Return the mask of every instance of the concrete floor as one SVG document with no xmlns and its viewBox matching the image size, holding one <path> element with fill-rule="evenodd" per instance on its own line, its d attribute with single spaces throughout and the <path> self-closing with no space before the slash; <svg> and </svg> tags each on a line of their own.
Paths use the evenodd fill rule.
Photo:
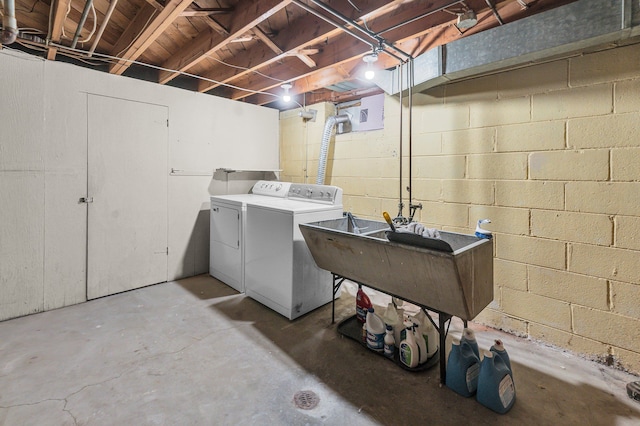
<svg viewBox="0 0 640 426">
<path fill-rule="evenodd" d="M 638 378 L 571 355 L 561 351 L 481 327 L 475 327 L 481 348 L 487 349 L 495 338 L 502 338 L 511 356 L 518 399 L 510 413 L 499 415 L 439 384 L 438 367 L 419 373 L 408 372 L 336 332 L 336 325 L 330 325 L 331 304 L 292 322 L 208 276 L 204 275 L 175 282 L 165 283 L 61 309 L 0 323 L 0 425 L 145 425 L 150 424 L 173 425 L 409 425 L 413 424 L 624 425 L 640 425 L 640 405 L 626 396 L 625 384 Z M 321 400 L 313 410 L 297 409 L 293 402 L 294 393 L 304 390 L 314 391 Z M 354 298 L 344 293 L 335 307 L 338 321 L 354 313 Z M 459 336 L 462 322 L 455 320 L 450 334 Z"/>
</svg>

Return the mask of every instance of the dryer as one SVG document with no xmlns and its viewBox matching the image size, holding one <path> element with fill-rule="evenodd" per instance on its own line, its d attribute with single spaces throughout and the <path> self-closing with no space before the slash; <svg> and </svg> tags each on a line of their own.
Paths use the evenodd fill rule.
<svg viewBox="0 0 640 426">
<path fill-rule="evenodd" d="M 245 219 L 247 202 L 263 199 L 281 199 L 287 196 L 291 183 L 287 182 L 259 181 L 254 185 L 251 194 L 239 194 L 214 196 L 210 197 L 211 206 L 210 215 L 210 247 L 209 270 L 210 275 L 223 282 L 241 293 L 245 292 L 244 275 L 244 260 L 245 244 L 244 240 L 246 217 Z"/>
<path fill-rule="evenodd" d="M 254 200 L 247 203 L 245 241 L 246 245 L 245 262 L 245 291 L 247 295 L 291 320 L 311 311 L 331 301 L 333 297 L 331 273 L 317 267 L 299 230 L 299 224 L 341 218 L 343 209 L 342 202 L 342 189 L 334 186 L 292 183 L 286 198 Z"/>
</svg>

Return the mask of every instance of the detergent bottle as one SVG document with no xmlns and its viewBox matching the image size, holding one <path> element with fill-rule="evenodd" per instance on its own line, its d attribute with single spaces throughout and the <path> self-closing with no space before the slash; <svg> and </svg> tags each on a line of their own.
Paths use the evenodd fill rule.
<svg viewBox="0 0 640 426">
<path fill-rule="evenodd" d="M 454 339 L 452 345 L 449 355 L 446 368 L 446 385 L 455 392 L 465 397 L 470 397 L 476 393 L 478 385 L 478 379 L 480 367 L 480 361 L 470 344 L 466 341 Z"/>
<path fill-rule="evenodd" d="M 356 315 L 359 322 L 363 324 L 366 320 L 368 309 L 373 307 L 372 303 L 367 295 L 364 291 L 361 285 L 359 285 L 358 290 L 356 296 Z"/>
<path fill-rule="evenodd" d="M 490 351 L 500 356 L 505 363 L 511 372 L 512 370 L 509 357 L 509 356 L 501 340 L 495 340 L 495 341 L 494 345 L 490 348 Z"/>
<path fill-rule="evenodd" d="M 414 333 L 412 329 L 413 327 L 413 323 L 406 321 L 404 324 L 406 328 L 405 339 L 400 343 L 399 350 L 399 354 L 401 362 L 408 367 L 413 368 L 418 366 L 420 357 L 419 348 L 416 342 Z"/>
<path fill-rule="evenodd" d="M 381 317 L 374 313 L 374 308 L 369 308 L 366 318 L 367 342 L 367 347 L 377 352 L 383 352 L 384 348 L 385 325 Z"/>
<path fill-rule="evenodd" d="M 419 321 L 421 324 L 421 333 L 422 337 L 425 341 L 426 348 L 427 352 L 427 358 L 431 357 L 435 354 L 438 349 L 439 341 L 439 337 L 437 329 L 433 325 L 430 320 L 422 309 L 413 317 L 414 322 Z"/>
<path fill-rule="evenodd" d="M 460 340 L 462 342 L 468 342 L 472 349 L 478 359 L 480 359 L 480 355 L 479 350 L 478 343 L 477 343 L 474 331 L 468 328 L 464 328 L 463 331 L 462 336 Z"/>
<path fill-rule="evenodd" d="M 497 355 L 491 351 L 484 351 L 484 358 L 482 362 L 478 379 L 477 397 L 477 401 L 486 407 L 498 413 L 503 414 L 509 411 L 515 402 L 516 396 L 516 392 L 511 371 L 501 356 Z"/>
<path fill-rule="evenodd" d="M 399 332 L 402 327 L 402 321 L 398 314 L 397 310 L 393 303 L 389 303 L 382 318 L 385 324 L 392 327 L 392 333 L 394 337 L 394 341 L 396 342 L 400 341 L 395 339 L 396 333 L 395 334 L 396 328 Z"/>
<path fill-rule="evenodd" d="M 395 342 L 393 334 L 393 329 L 390 325 L 386 325 L 386 333 L 384 337 L 384 355 L 389 358 L 393 358 L 395 354 Z"/>
</svg>

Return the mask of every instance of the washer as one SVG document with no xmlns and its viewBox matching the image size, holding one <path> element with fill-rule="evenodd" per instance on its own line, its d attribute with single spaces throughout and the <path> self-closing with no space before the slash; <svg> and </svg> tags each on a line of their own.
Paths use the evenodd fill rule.
<svg viewBox="0 0 640 426">
<path fill-rule="evenodd" d="M 296 318 L 331 301 L 333 286 L 330 272 L 318 268 L 310 253 L 299 229 L 298 224 L 342 218 L 342 189 L 334 186 L 303 184 L 293 184 L 290 188 L 286 199 L 268 199 L 248 202 L 246 216 L 245 291 L 247 295 L 291 320 Z"/>
<path fill-rule="evenodd" d="M 282 199 L 287 196 L 291 183 L 287 182 L 259 181 L 253 186 L 252 193 L 246 194 L 223 195 L 210 197 L 211 204 L 210 219 L 210 248 L 209 271 L 210 275 L 223 282 L 241 293 L 245 292 L 244 273 L 244 265 L 246 208 L 248 202 L 269 199 Z"/>
</svg>

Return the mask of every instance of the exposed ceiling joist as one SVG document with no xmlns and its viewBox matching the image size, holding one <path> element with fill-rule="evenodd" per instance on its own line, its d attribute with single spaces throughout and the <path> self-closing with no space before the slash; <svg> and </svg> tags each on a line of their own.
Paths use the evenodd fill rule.
<svg viewBox="0 0 640 426">
<path fill-rule="evenodd" d="M 126 60 L 120 61 L 110 67 L 109 72 L 113 74 L 121 74 L 131 65 L 131 61 L 136 60 L 164 31 L 170 25 L 171 25 L 192 2 L 192 0 L 168 0 L 162 10 L 158 12 L 155 8 L 147 3 L 136 16 L 113 49 L 113 55 Z M 131 37 L 133 41 L 126 43 Z M 120 49 L 123 44 L 125 46 L 121 51 Z"/>
<path fill-rule="evenodd" d="M 273 14 L 287 6 L 293 0 L 242 0 L 238 4 L 232 16 L 229 34 L 226 38 L 215 34 L 211 35 L 204 33 L 198 37 L 178 55 L 169 58 L 162 66 L 162 68 L 179 71 L 185 71 L 197 64 L 205 58 L 223 48 L 230 40 L 243 35 Z M 176 77 L 177 73 L 165 71 L 161 71 L 159 77 L 159 83 L 164 84 Z"/>
<path fill-rule="evenodd" d="M 49 36 L 50 40 L 56 43 L 60 43 L 62 35 L 63 26 L 67 10 L 71 1 L 72 0 L 51 0 L 54 1 L 53 11 L 53 15 Z M 52 46 L 47 49 L 47 59 L 54 61 L 57 53 L 57 47 Z"/>
</svg>

